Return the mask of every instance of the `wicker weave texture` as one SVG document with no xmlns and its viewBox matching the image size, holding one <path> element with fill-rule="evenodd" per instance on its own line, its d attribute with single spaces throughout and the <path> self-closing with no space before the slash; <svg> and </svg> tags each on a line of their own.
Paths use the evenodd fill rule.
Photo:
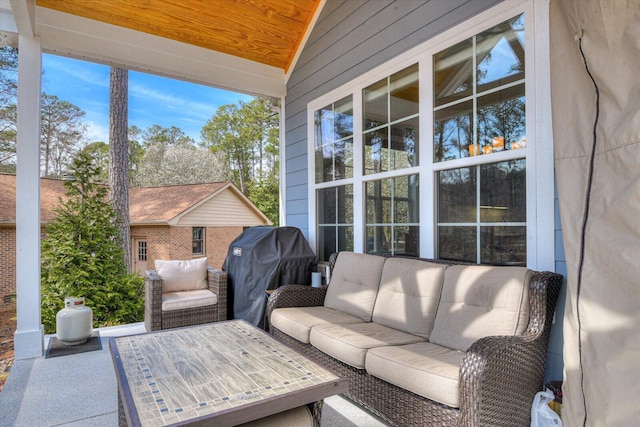
<svg viewBox="0 0 640 427">
<path fill-rule="evenodd" d="M 269 331 L 275 336 L 297 350 L 349 380 L 348 397 L 394 425 L 405 426 L 526 426 L 530 425 L 530 410 L 535 393 L 542 389 L 544 372 L 550 328 L 563 276 L 549 272 L 535 272 L 529 288 L 530 317 L 527 329 L 522 336 L 487 337 L 477 341 L 468 349 L 460 369 L 460 408 L 451 408 L 388 383 L 370 375 L 364 370 L 351 367 L 325 354 L 309 344 L 301 343 L 274 327 Z M 268 317 L 277 307 L 322 305 L 326 289 L 311 288 L 302 286 L 287 286 L 282 288 L 269 299 L 267 313 Z M 450 265 L 462 263 L 424 259 L 428 261 Z"/>
<path fill-rule="evenodd" d="M 209 267 L 207 271 L 208 289 L 218 296 L 218 303 L 214 305 L 177 310 L 162 311 L 162 279 L 152 270 L 146 271 L 145 282 L 145 329 L 149 331 L 189 326 L 227 320 L 228 285 L 227 273 L 217 269 Z"/>
</svg>

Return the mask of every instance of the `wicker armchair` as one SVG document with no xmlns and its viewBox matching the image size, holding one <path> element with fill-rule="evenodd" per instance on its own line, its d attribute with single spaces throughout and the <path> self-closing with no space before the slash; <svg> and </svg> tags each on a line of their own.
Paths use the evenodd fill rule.
<svg viewBox="0 0 640 427">
<path fill-rule="evenodd" d="M 303 343 L 270 325 L 270 333 L 288 345 L 349 380 L 349 391 L 345 395 L 394 425 L 447 426 L 528 426 L 530 410 L 534 394 L 542 389 L 545 363 L 551 325 L 563 276 L 549 272 L 535 272 L 529 287 L 529 322 L 525 332 L 518 336 L 489 336 L 476 341 L 467 351 L 460 367 L 459 408 L 453 408 L 418 395 L 368 374 L 365 369 L 358 369 L 331 357 L 309 344 Z M 276 290 L 269 299 L 266 312 L 268 321 L 273 310 L 282 307 L 305 307 L 322 306 L 328 287 L 314 288 L 296 285 L 287 285 Z M 437 260 L 428 261 L 450 265 L 460 263 Z M 332 270 L 336 259 L 334 254 L 329 261 Z"/>
<path fill-rule="evenodd" d="M 211 267 L 207 267 L 207 278 L 208 290 L 214 293 L 217 297 L 217 304 L 207 305 L 183 309 L 163 310 L 163 279 L 153 270 L 146 271 L 145 282 L 145 328 L 149 331 L 181 327 L 227 320 L 227 306 L 228 288 L 227 273 Z"/>
</svg>

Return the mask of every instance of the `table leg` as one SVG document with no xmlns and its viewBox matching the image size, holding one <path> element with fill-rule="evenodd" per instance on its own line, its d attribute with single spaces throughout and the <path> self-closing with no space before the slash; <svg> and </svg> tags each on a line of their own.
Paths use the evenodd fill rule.
<svg viewBox="0 0 640 427">
<path fill-rule="evenodd" d="M 323 400 L 321 400 L 308 404 L 307 406 L 311 413 L 313 420 L 314 427 L 320 427 L 321 423 L 321 415 L 323 404 Z"/>
<path fill-rule="evenodd" d="M 128 425 L 124 408 L 121 397 L 121 394 L 119 390 L 118 392 L 118 427 L 128 427 Z"/>
</svg>

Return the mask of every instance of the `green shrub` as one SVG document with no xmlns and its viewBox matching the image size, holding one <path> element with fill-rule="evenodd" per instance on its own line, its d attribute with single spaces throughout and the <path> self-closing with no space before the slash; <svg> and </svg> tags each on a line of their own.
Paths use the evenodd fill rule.
<svg viewBox="0 0 640 427">
<path fill-rule="evenodd" d="M 61 201 L 54 210 L 55 218 L 46 227 L 41 249 L 42 319 L 46 333 L 55 333 L 56 313 L 63 308 L 65 297 L 85 297 L 85 304 L 93 310 L 94 327 L 99 327 L 143 321 L 144 312 L 144 279 L 136 274 L 127 273 L 123 250 L 120 244 L 114 211 L 107 199 L 107 188 L 97 182 L 101 168 L 93 164 L 88 154 L 81 152 L 73 162 L 72 171 L 74 179 L 65 181 L 66 199 Z"/>
</svg>

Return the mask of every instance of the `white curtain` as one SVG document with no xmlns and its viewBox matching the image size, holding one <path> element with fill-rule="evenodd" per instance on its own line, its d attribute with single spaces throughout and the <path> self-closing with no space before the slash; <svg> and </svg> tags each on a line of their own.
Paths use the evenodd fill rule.
<svg viewBox="0 0 640 427">
<path fill-rule="evenodd" d="M 550 21 L 551 81 L 556 174 L 560 213 L 568 275 L 567 297 L 564 321 L 564 373 L 562 418 L 565 426 L 594 426 L 640 426 L 640 0 L 550 0 Z M 596 118 L 598 123 L 595 132 L 596 145 L 586 233 L 582 233 Z M 596 109 L 596 90 L 586 70 L 579 48 L 580 38 L 586 60 L 599 91 L 599 113 Z M 584 236 L 584 252 L 581 244 Z"/>
</svg>

